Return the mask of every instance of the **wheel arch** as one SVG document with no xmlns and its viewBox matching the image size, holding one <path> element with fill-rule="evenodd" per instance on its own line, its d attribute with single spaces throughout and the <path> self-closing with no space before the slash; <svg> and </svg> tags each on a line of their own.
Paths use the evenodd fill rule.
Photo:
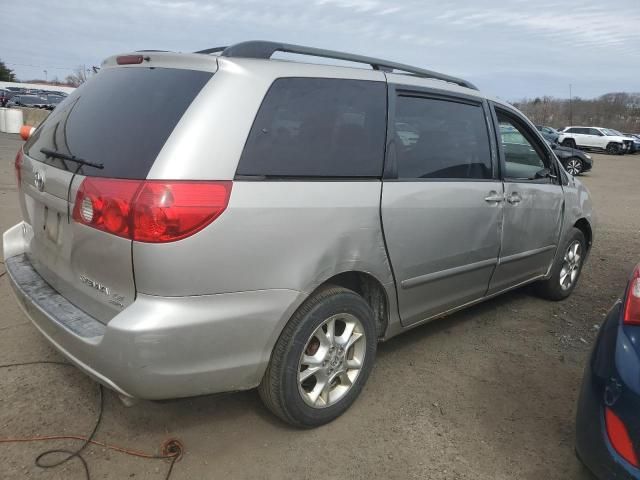
<svg viewBox="0 0 640 480">
<path fill-rule="evenodd" d="M 586 218 L 582 217 L 574 223 L 574 227 L 580 230 L 583 234 L 585 238 L 587 245 L 587 252 L 591 249 L 593 237 L 593 233 L 592 228 L 589 222 Z"/>
<path fill-rule="evenodd" d="M 361 271 L 353 270 L 351 271 L 346 271 L 336 274 L 322 282 L 309 296 L 312 296 L 320 289 L 329 285 L 334 285 L 343 287 L 352 290 L 361 296 L 369 305 L 374 313 L 378 337 L 383 338 L 389 324 L 389 313 L 390 305 L 388 293 L 383 284 L 374 276 L 369 273 Z"/>
</svg>

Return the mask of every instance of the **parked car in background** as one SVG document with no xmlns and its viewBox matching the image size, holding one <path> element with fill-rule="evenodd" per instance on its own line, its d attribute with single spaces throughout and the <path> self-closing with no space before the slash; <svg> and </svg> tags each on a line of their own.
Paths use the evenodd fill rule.
<svg viewBox="0 0 640 480">
<path fill-rule="evenodd" d="M 53 94 L 48 94 L 43 96 L 46 102 L 44 108 L 48 110 L 53 110 L 60 102 L 64 100 L 65 97 L 59 95 Z"/>
<path fill-rule="evenodd" d="M 544 138 L 549 141 L 553 143 L 557 142 L 559 137 L 559 133 L 558 131 L 551 127 L 546 126 L 536 125 L 536 127 L 541 133 Z"/>
<path fill-rule="evenodd" d="M 31 95 L 14 95 L 7 103 L 6 107 L 20 107 L 41 108 L 45 108 L 47 104 L 47 100 L 39 96 Z"/>
<path fill-rule="evenodd" d="M 564 146 L 574 148 L 600 150 L 605 151 L 610 154 L 620 154 L 629 153 L 632 147 L 633 139 L 615 133 L 605 128 L 597 127 L 586 127 L 573 126 L 565 128 L 560 134 L 558 142 Z"/>
<path fill-rule="evenodd" d="M 622 133 L 619 131 L 611 129 L 607 129 L 611 132 L 621 136 L 626 137 L 632 140 L 630 151 L 630 153 L 636 153 L 640 151 L 640 139 L 635 136 L 630 134 Z"/>
<path fill-rule="evenodd" d="M 5 106 L 9 99 L 9 91 L 5 89 L 0 89 L 0 106 L 3 107 Z"/>
<path fill-rule="evenodd" d="M 634 145 L 636 149 L 636 152 L 640 151 L 640 134 L 626 133 L 624 135 L 634 139 Z"/>
<path fill-rule="evenodd" d="M 18 152 L 15 163 L 23 220 L 3 234 L 5 270 L 21 304 L 43 335 L 74 364 L 126 398 L 163 399 L 258 388 L 265 405 L 282 420 L 300 428 L 325 424 L 345 412 L 359 395 L 373 367 L 378 341 L 534 281 L 540 295 L 550 300 L 563 300 L 573 293 L 592 243 L 592 206 L 588 189 L 566 172 L 533 124 L 511 104 L 485 96 L 466 80 L 379 59 L 274 42 L 249 42 L 188 54 L 150 51 L 106 58 L 99 72 L 66 99 L 74 105 L 50 115 Z M 373 70 L 270 59 L 273 53 L 284 52 L 364 63 Z M 489 133 L 504 130 L 502 142 Z"/>
<path fill-rule="evenodd" d="M 576 453 L 589 470 L 601 480 L 618 479 L 640 479 L 640 370 L 640 264 L 634 269 L 622 298 L 616 301 L 600 327 L 598 336 L 586 367 L 578 403 L 576 422 Z"/>
<path fill-rule="evenodd" d="M 8 102 L 14 97 L 22 94 L 21 92 L 17 92 L 13 90 L 11 90 L 7 88 L 8 89 L 5 89 L 3 94 L 4 100 L 4 105 L 2 105 L 6 107 L 8 106 Z"/>
<path fill-rule="evenodd" d="M 568 173 L 575 176 L 579 175 L 582 173 L 590 171 L 593 166 L 593 160 L 590 155 L 578 149 L 563 146 L 556 143 L 548 142 L 550 146 Z"/>
</svg>

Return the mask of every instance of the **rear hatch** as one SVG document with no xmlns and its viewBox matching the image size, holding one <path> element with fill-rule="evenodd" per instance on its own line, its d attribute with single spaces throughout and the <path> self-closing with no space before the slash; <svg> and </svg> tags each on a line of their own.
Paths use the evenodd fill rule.
<svg viewBox="0 0 640 480">
<path fill-rule="evenodd" d="M 106 68 L 66 98 L 37 130 L 24 146 L 24 155 L 18 172 L 20 202 L 24 219 L 29 225 L 27 255 L 34 267 L 49 284 L 75 305 L 100 321 L 106 322 L 135 300 L 136 293 L 131 250 L 133 241 L 75 222 L 72 217 L 75 199 L 81 184 L 88 177 L 142 180 L 146 178 L 157 156 L 173 130 L 196 96 L 213 75 L 211 71 L 172 68 L 164 63 L 146 61 L 145 65 Z M 101 169 L 82 163 L 77 159 L 104 166 Z"/>
</svg>

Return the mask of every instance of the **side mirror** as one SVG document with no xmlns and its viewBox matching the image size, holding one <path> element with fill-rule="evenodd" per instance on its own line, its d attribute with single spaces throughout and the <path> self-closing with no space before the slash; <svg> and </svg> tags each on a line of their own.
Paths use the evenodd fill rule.
<svg viewBox="0 0 640 480">
<path fill-rule="evenodd" d="M 549 178 L 551 176 L 551 172 L 548 168 L 544 168 L 536 172 L 535 177 L 537 179 Z"/>
<path fill-rule="evenodd" d="M 26 141 L 28 140 L 35 130 L 35 127 L 34 127 L 30 125 L 23 125 L 20 130 L 20 135 L 23 140 Z"/>
</svg>

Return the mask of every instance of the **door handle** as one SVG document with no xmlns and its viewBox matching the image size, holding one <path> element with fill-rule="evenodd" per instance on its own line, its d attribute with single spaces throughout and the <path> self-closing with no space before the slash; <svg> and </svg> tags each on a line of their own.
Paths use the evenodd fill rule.
<svg viewBox="0 0 640 480">
<path fill-rule="evenodd" d="M 516 205 L 520 203 L 522 199 L 518 193 L 516 191 L 506 198 L 507 202 L 508 202 L 513 205 Z"/>
<path fill-rule="evenodd" d="M 504 201 L 504 195 L 493 190 L 489 192 L 489 194 L 484 200 L 489 203 L 498 203 Z"/>
</svg>

